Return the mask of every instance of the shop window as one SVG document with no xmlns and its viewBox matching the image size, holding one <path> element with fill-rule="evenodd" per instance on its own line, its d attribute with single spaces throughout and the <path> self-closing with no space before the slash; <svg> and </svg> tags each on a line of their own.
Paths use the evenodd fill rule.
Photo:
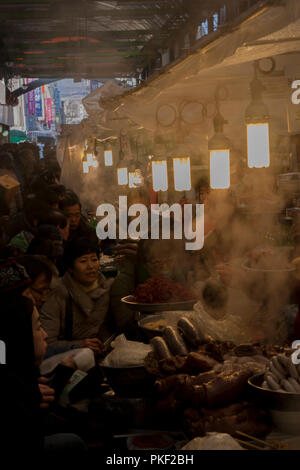
<svg viewBox="0 0 300 470">
<path fill-rule="evenodd" d="M 226 23 L 226 5 L 224 5 L 220 10 L 220 24 L 222 24 Z"/>
<path fill-rule="evenodd" d="M 213 16 L 213 31 L 217 31 L 218 30 L 219 22 L 219 17 L 218 13 L 215 13 Z"/>
<path fill-rule="evenodd" d="M 204 36 L 208 34 L 208 19 L 207 19 L 200 24 L 202 25 L 199 25 L 197 31 L 196 40 L 198 40 L 202 38 Z"/>
</svg>

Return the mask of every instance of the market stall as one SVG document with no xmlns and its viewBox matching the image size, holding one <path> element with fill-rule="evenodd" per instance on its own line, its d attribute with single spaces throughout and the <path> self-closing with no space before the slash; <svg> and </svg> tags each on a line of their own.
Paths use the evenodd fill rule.
<svg viewBox="0 0 300 470">
<path fill-rule="evenodd" d="M 121 306 L 135 312 L 135 336 L 133 342 L 120 335 L 110 343 L 110 352 L 100 365 L 111 389 L 91 405 L 94 413 L 105 412 L 117 417 L 118 429 L 114 429 L 114 441 L 131 449 L 150 448 L 205 448 L 206 440 L 186 444 L 191 439 L 210 435 L 215 441 L 206 448 L 217 448 L 223 433 L 231 435 L 236 441 L 226 443 L 223 448 L 297 448 L 300 379 L 299 369 L 292 344 L 297 306 L 291 295 L 297 283 L 298 250 L 296 218 L 299 192 L 299 153 L 297 107 L 292 100 L 293 83 L 299 76 L 299 4 L 291 0 L 287 6 L 278 5 L 264 9 L 232 30 L 223 30 L 215 39 L 139 89 L 129 92 L 111 82 L 84 100 L 89 120 L 81 126 L 83 144 L 74 157 L 82 168 L 81 179 L 87 183 L 90 193 L 86 198 L 89 209 L 92 203 L 114 202 L 120 194 L 128 196 L 138 188 L 129 186 L 128 174 L 139 170 L 144 179 L 135 186 L 153 190 L 157 202 L 204 202 L 206 221 L 204 249 L 192 261 L 187 253 L 176 261 L 182 267 L 183 284 L 168 284 L 164 277 L 153 278 L 124 293 Z M 176 183 L 176 158 L 181 165 L 181 181 Z M 127 170 L 123 185 L 117 179 L 120 169 Z M 93 181 L 102 183 L 96 194 L 91 191 Z M 197 183 L 204 177 L 211 188 L 205 189 Z M 223 169 L 221 180 L 218 165 Z M 162 174 L 156 181 L 159 168 Z"/>
</svg>

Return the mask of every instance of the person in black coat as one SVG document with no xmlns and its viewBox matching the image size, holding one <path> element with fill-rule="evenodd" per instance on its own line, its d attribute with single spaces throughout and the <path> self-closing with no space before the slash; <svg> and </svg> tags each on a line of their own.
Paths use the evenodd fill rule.
<svg viewBox="0 0 300 470">
<path fill-rule="evenodd" d="M 47 345 L 46 341 L 47 335 L 41 327 L 38 312 L 27 288 L 31 281 L 24 268 L 13 260 L 0 261 L 0 297 L 1 303 L 0 326 L 0 333 L 1 347 L 5 349 L 5 361 L 0 366 L 0 409 L 1 435 L 0 447 L 2 452 L 11 450 L 15 453 L 27 455 L 48 450 L 52 452 L 70 450 L 81 451 L 85 449 L 84 443 L 75 435 L 56 435 L 53 440 L 45 437 L 42 408 L 47 404 L 47 395 L 38 383 L 39 375 L 39 366 L 46 351 Z"/>
</svg>

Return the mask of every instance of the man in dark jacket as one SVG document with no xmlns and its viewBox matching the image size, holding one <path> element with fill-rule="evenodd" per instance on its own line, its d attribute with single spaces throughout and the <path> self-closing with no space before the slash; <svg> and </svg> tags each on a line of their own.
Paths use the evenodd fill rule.
<svg viewBox="0 0 300 470">
<path fill-rule="evenodd" d="M 71 240 L 78 237 L 87 236 L 90 238 L 93 237 L 97 242 L 98 240 L 95 230 L 88 224 L 87 219 L 82 215 L 81 210 L 81 204 L 79 199 L 75 193 L 71 190 L 67 190 L 64 199 L 61 203 L 60 208 L 65 214 L 69 221 L 70 227 L 69 240 Z"/>
</svg>

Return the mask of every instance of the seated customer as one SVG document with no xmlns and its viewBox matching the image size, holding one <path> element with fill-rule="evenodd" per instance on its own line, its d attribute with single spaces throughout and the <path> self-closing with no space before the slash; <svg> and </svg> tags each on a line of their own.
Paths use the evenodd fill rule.
<svg viewBox="0 0 300 470">
<path fill-rule="evenodd" d="M 25 267 L 26 271 L 30 277 L 32 282 L 29 286 L 29 289 L 38 310 L 40 310 L 42 306 L 47 299 L 51 283 L 52 277 L 52 273 L 51 266 L 49 262 L 45 256 L 39 255 L 28 255 L 20 258 L 20 263 Z"/>
<path fill-rule="evenodd" d="M 52 277 L 51 288 L 55 287 L 57 283 L 59 275 L 58 265 L 61 261 L 63 257 L 63 252 L 64 250 L 62 237 L 60 231 L 55 226 L 51 225 L 41 225 L 38 229 L 36 237 L 32 241 L 29 246 L 26 253 L 28 255 L 42 255 L 46 257 L 49 265 L 52 271 Z"/>
<path fill-rule="evenodd" d="M 65 242 L 69 239 L 69 234 L 70 226 L 68 218 L 66 217 L 64 213 L 57 209 L 58 210 L 52 210 L 44 220 L 45 224 L 54 225 L 60 231 L 63 241 Z"/>
<path fill-rule="evenodd" d="M 1 382 L 0 395 L 0 416 L 2 429 L 6 431 L 2 433 L 1 444 L 3 450 L 12 450 L 23 456 L 42 451 L 80 451 L 85 450 L 85 445 L 77 436 L 69 434 L 58 435 L 45 437 L 45 430 L 41 408 L 45 408 L 49 400 L 42 386 L 38 384 L 39 368 L 47 346 L 46 341 L 47 336 L 40 324 L 38 312 L 34 305 L 31 295 L 27 288 L 31 281 L 24 268 L 13 260 L 9 260 L 0 264 L 0 287 L 1 301 L 0 334 L 6 348 L 6 363 L 0 366 L 0 378 Z"/>
<path fill-rule="evenodd" d="M 111 323 L 108 315 L 110 295 L 110 288 L 113 280 L 106 279 L 99 271 L 99 249 L 93 239 L 81 237 L 67 243 L 64 255 L 64 260 L 68 270 L 60 280 L 56 288 L 50 293 L 49 298 L 42 308 L 41 315 L 42 325 L 48 335 L 48 346 L 67 346 L 71 349 L 75 347 L 87 347 L 91 349 L 97 354 L 101 354 L 104 350 L 103 341 L 111 335 Z"/>
<path fill-rule="evenodd" d="M 60 207 L 63 212 L 69 220 L 70 227 L 69 240 L 73 239 L 76 237 L 88 236 L 89 237 L 94 237 L 96 242 L 98 239 L 95 230 L 91 227 L 86 219 L 81 212 L 81 204 L 79 199 L 75 193 L 71 190 L 67 190 L 64 199 L 60 203 Z"/>
</svg>

